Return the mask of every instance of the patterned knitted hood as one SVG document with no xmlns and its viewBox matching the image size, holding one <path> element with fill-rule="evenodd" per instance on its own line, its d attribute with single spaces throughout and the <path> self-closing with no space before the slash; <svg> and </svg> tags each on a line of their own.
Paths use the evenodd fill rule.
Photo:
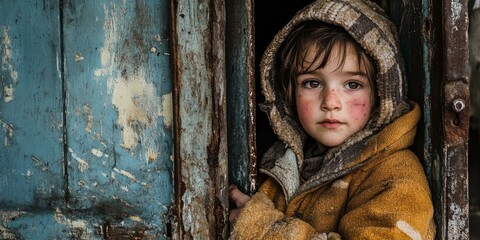
<svg viewBox="0 0 480 240">
<path fill-rule="evenodd" d="M 372 117 L 365 128 L 349 138 L 341 145 L 329 150 L 323 158 L 322 162 L 332 168 L 330 175 L 337 175 L 351 171 L 350 163 L 358 151 L 362 150 L 367 143 L 369 138 L 394 120 L 408 111 L 410 107 L 406 99 L 406 85 L 403 62 L 399 52 L 398 39 L 394 25 L 388 20 L 381 8 L 368 0 L 318 0 L 299 11 L 285 27 L 279 31 L 267 48 L 261 62 L 261 78 L 262 90 L 266 101 L 261 105 L 262 110 L 268 115 L 271 125 L 275 133 L 283 143 L 295 153 L 299 170 L 304 162 L 303 148 L 307 137 L 296 119 L 295 112 L 285 104 L 279 90 L 275 89 L 275 70 L 277 53 L 285 38 L 296 25 L 304 21 L 317 20 L 342 27 L 359 43 L 375 62 L 377 70 L 376 88 L 379 101 L 378 108 L 372 113 Z"/>
</svg>

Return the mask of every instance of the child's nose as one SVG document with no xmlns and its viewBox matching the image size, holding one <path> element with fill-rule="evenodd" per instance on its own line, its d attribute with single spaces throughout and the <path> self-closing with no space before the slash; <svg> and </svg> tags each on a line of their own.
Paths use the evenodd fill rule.
<svg viewBox="0 0 480 240">
<path fill-rule="evenodd" d="M 341 103 L 339 99 L 339 97 L 335 89 L 328 89 L 324 95 L 323 100 L 321 106 L 322 110 L 328 111 L 337 110 L 341 109 Z"/>
</svg>

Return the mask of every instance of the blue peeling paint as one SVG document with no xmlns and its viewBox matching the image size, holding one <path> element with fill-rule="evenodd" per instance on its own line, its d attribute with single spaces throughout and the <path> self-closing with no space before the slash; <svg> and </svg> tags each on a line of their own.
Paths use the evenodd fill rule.
<svg viewBox="0 0 480 240">
<path fill-rule="evenodd" d="M 0 57 L 1 65 L 0 74 L 0 128 L 0 209 L 14 209 L 21 207 L 41 209 L 46 208 L 51 204 L 63 200 L 62 141 L 62 108 L 61 99 L 62 94 L 61 83 L 55 63 L 57 54 L 60 48 L 59 37 L 58 5 L 31 0 L 33 1 L 0 1 Z M 13 96 L 9 102 L 4 101 L 3 91 L 5 86 L 10 86 L 13 90 Z M 16 78 L 12 78 L 12 72 L 16 72 Z"/>
<path fill-rule="evenodd" d="M 169 1 L 162 0 L 139 2 L 116 0 L 86 3 L 82 1 L 66 0 L 59 2 L 31 0 L 27 1 L 0 1 L 0 49 L 1 53 L 0 85 L 0 238 L 11 235 L 22 239 L 102 239 L 104 226 L 121 226 L 127 230 L 136 227 L 152 238 L 166 238 L 166 215 L 173 199 L 172 172 L 172 149 L 171 102 L 172 82 L 170 62 Z M 13 92 L 12 96 L 4 94 L 5 86 Z M 12 210 L 22 213 L 9 218 Z"/>
</svg>

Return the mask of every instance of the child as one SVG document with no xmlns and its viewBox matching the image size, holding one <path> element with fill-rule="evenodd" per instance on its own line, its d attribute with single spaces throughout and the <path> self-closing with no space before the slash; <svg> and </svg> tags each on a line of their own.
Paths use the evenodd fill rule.
<svg viewBox="0 0 480 240">
<path fill-rule="evenodd" d="M 269 177 L 251 198 L 241 192 L 235 187 L 230 188 L 230 197 L 238 207 L 230 212 L 230 220 L 233 226 L 231 239 L 433 239 L 435 234 L 432 205 L 429 187 L 421 164 L 416 156 L 408 148 L 413 142 L 420 113 L 418 104 L 406 100 L 406 86 L 403 67 L 394 27 L 387 19 L 380 8 L 367 0 L 318 0 L 300 11 L 275 37 L 267 49 L 261 63 L 261 82 L 266 101 L 261 107 L 267 114 L 273 129 L 280 140 L 269 149 L 262 160 L 260 171 Z"/>
</svg>

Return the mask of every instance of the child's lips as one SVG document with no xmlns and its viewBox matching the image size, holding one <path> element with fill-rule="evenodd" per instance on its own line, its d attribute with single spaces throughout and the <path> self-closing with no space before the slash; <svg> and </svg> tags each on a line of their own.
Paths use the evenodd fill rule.
<svg viewBox="0 0 480 240">
<path fill-rule="evenodd" d="M 325 128 L 330 129 L 334 129 L 340 127 L 343 123 L 341 121 L 334 119 L 326 119 L 322 121 L 321 120 L 320 125 L 321 125 Z"/>
</svg>

